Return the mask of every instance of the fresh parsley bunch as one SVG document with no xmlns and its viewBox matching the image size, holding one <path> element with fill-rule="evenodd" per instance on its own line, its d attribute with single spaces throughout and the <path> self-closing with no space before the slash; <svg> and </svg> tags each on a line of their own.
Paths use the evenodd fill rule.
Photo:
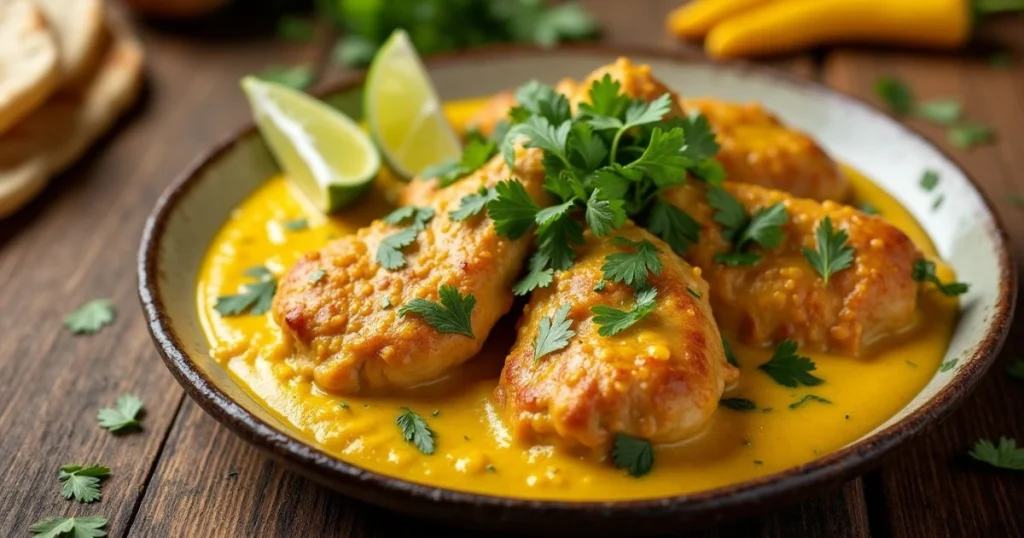
<svg viewBox="0 0 1024 538">
<path fill-rule="evenodd" d="M 707 120 L 699 114 L 686 117 L 668 117 L 673 105 L 670 93 L 649 102 L 624 95 L 619 82 L 606 75 L 589 88 L 589 103 L 582 103 L 574 114 L 566 97 L 549 86 L 532 80 L 516 91 L 517 105 L 509 113 L 507 130 L 498 146 L 508 165 L 513 166 L 516 143 L 544 150 L 545 188 L 555 199 L 554 205 L 542 209 L 530 197 L 522 184 L 514 180 L 503 181 L 487 194 L 486 209 L 498 233 L 513 239 L 523 236 L 532 226 L 537 225 L 537 249 L 529 262 L 527 276 L 515 286 L 515 293 L 521 295 L 550 284 L 554 270 L 567 270 L 575 260 L 574 246 L 582 244 L 585 227 L 602 237 L 623 226 L 628 217 L 640 223 L 680 253 L 698 239 L 699 225 L 685 212 L 661 199 L 663 189 L 683 184 L 688 173 L 711 183 L 719 183 L 724 175 L 719 164 L 712 159 L 719 149 Z M 478 203 L 483 195 L 475 194 L 470 202 Z"/>
</svg>

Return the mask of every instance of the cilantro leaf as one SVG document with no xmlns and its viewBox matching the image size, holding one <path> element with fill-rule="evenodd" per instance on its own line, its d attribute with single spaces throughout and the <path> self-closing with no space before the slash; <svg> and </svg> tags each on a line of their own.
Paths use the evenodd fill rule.
<svg viewBox="0 0 1024 538">
<path fill-rule="evenodd" d="M 623 207 L 624 201 L 620 199 L 604 199 L 603 192 L 600 188 L 595 188 L 587 202 L 585 217 L 588 224 L 594 235 L 599 237 L 607 235 L 614 229 L 622 228 L 627 217 Z"/>
<path fill-rule="evenodd" d="M 638 478 L 647 474 L 651 471 L 654 463 L 653 447 L 649 441 L 631 436 L 623 433 L 616 433 L 613 446 L 610 452 L 610 456 L 615 467 L 619 469 L 625 468 L 631 476 Z"/>
<path fill-rule="evenodd" d="M 570 162 L 583 169 L 589 170 L 598 168 L 608 155 L 608 148 L 602 138 L 596 135 L 590 125 L 586 123 L 578 122 L 573 124 L 567 139 L 567 153 L 570 157 Z"/>
<path fill-rule="evenodd" d="M 621 86 L 620 82 L 606 73 L 602 78 L 594 82 L 588 91 L 589 102 L 580 103 L 579 108 L 586 115 L 593 117 L 603 117 L 618 118 L 622 116 L 630 102 L 629 97 L 620 92 Z"/>
<path fill-rule="evenodd" d="M 826 216 L 818 225 L 816 232 L 816 250 L 804 248 L 803 255 L 822 278 L 826 287 L 828 285 L 831 275 L 840 271 L 847 269 L 852 265 L 854 257 L 854 248 L 847 246 L 848 236 L 845 230 L 841 229 L 834 231 L 830 217 Z"/>
<path fill-rule="evenodd" d="M 256 280 L 256 282 L 245 284 L 241 293 L 218 297 L 214 306 L 215 310 L 222 316 L 235 316 L 247 313 L 254 315 L 262 315 L 270 310 L 273 298 L 277 290 L 277 281 L 267 267 L 257 266 L 245 270 L 245 275 Z"/>
<path fill-rule="evenodd" d="M 797 401 L 788 405 L 789 409 L 796 409 L 804 405 L 809 402 L 819 402 L 825 404 L 833 404 L 830 400 L 824 398 L 813 394 L 807 394 Z"/>
<path fill-rule="evenodd" d="M 553 269 L 548 266 L 550 259 L 542 251 L 537 251 L 532 255 L 528 264 L 529 268 L 526 276 L 513 286 L 513 293 L 519 296 L 526 295 L 535 289 L 546 287 L 551 284 L 553 277 Z"/>
<path fill-rule="evenodd" d="M 950 144 L 962 149 L 970 149 L 977 145 L 988 143 L 994 139 L 995 131 L 992 127 L 978 123 L 964 123 L 951 127 L 947 133 L 947 139 Z"/>
<path fill-rule="evenodd" d="M 421 207 L 410 205 L 398 208 L 381 219 L 385 222 L 392 225 L 399 225 L 406 220 L 411 218 L 413 222 L 413 229 L 422 230 L 431 221 L 435 213 L 433 209 L 429 207 Z"/>
<path fill-rule="evenodd" d="M 757 408 L 756 404 L 751 400 L 743 398 L 726 398 L 720 400 L 719 405 L 735 411 L 748 412 L 756 410 Z"/>
<path fill-rule="evenodd" d="M 435 328 L 438 332 L 447 333 L 461 334 L 475 339 L 471 319 L 472 311 L 476 303 L 475 297 L 470 293 L 463 297 L 455 286 L 447 285 L 442 285 L 439 289 L 440 302 L 438 303 L 419 298 L 414 299 L 400 308 L 398 312 L 399 316 L 404 317 L 408 314 L 415 314 L 423 317 L 426 322 Z"/>
<path fill-rule="evenodd" d="M 539 244 L 538 248 L 549 261 L 551 267 L 556 270 L 566 270 L 571 266 L 576 253 L 571 246 L 583 244 L 583 227 L 570 213 L 562 213 L 556 218 L 546 220 L 538 233 Z"/>
<path fill-rule="evenodd" d="M 1018 448 L 1015 440 L 1005 437 L 1001 437 L 997 445 L 986 439 L 979 439 L 969 454 L 974 459 L 988 464 L 998 468 L 1014 470 L 1024 470 L 1024 447 Z"/>
<path fill-rule="evenodd" d="M 784 239 L 784 234 L 781 227 L 789 221 L 788 213 L 784 205 L 780 202 L 766 208 L 759 209 L 752 217 L 740 236 L 737 246 L 741 248 L 751 241 L 756 243 L 766 250 L 774 249 L 780 245 Z"/>
<path fill-rule="evenodd" d="M 604 279 L 613 282 L 622 282 L 636 289 L 644 288 L 647 284 L 648 274 L 660 275 L 663 265 L 658 255 L 660 251 L 653 244 L 646 240 L 636 241 L 623 237 L 616 237 L 611 241 L 617 245 L 626 245 L 636 248 L 636 252 L 617 252 L 606 256 L 604 264 L 601 268 Z"/>
<path fill-rule="evenodd" d="M 746 226 L 748 219 L 745 208 L 739 201 L 723 188 L 715 187 L 707 189 L 707 201 L 714 210 L 713 220 L 723 226 L 722 236 L 732 242 Z"/>
<path fill-rule="evenodd" d="M 595 314 L 594 323 L 599 325 L 598 335 L 606 337 L 613 336 L 632 326 L 654 310 L 657 304 L 655 300 L 657 291 L 653 288 L 648 288 L 638 292 L 633 307 L 627 312 L 603 305 L 591 307 L 591 312 Z"/>
<path fill-rule="evenodd" d="M 495 189 L 490 189 L 486 187 L 481 187 L 476 193 L 472 193 L 463 197 L 458 208 L 449 214 L 452 221 L 463 221 L 482 212 L 488 203 L 497 198 L 497 193 Z"/>
<path fill-rule="evenodd" d="M 61 537 L 82 538 L 97 538 L 107 536 L 106 532 L 102 529 L 107 525 L 108 520 L 100 516 L 86 516 L 82 517 L 60 518 L 50 518 L 34 523 L 29 529 L 35 538 L 57 538 Z"/>
<path fill-rule="evenodd" d="M 438 178 L 440 188 L 449 186 L 465 176 L 474 172 L 486 164 L 497 152 L 497 144 L 489 140 L 477 138 L 470 138 L 463 149 L 462 155 L 459 161 L 448 160 L 436 165 L 427 168 L 420 175 L 425 179 Z"/>
<path fill-rule="evenodd" d="M 551 124 L 561 124 L 570 119 L 571 112 L 568 100 L 565 96 L 557 92 L 551 86 L 532 80 L 518 88 L 515 95 L 517 111 L 512 112 L 513 120 L 518 118 L 523 119 L 533 115 L 539 116 Z"/>
<path fill-rule="evenodd" d="M 685 144 L 681 152 L 691 160 L 695 162 L 705 161 L 717 155 L 720 148 L 714 132 L 705 116 L 699 112 L 689 113 L 685 118 L 680 118 L 685 138 Z"/>
<path fill-rule="evenodd" d="M 123 394 L 117 400 L 114 408 L 103 408 L 98 412 L 97 417 L 100 426 L 113 433 L 129 429 L 140 428 L 140 414 L 143 408 L 143 403 L 141 399 L 134 395 L 130 394 Z"/>
<path fill-rule="evenodd" d="M 569 339 L 577 334 L 570 329 L 573 321 L 567 318 L 570 306 L 566 303 L 558 308 L 552 316 L 543 318 L 539 323 L 537 336 L 534 343 L 534 362 L 546 355 L 567 347 Z"/>
<path fill-rule="evenodd" d="M 943 373 L 947 372 L 955 367 L 958 362 L 958 358 L 956 358 L 943 362 L 940 366 L 939 371 Z"/>
<path fill-rule="evenodd" d="M 651 208 L 646 221 L 646 228 L 667 243 L 675 253 L 681 256 L 685 254 L 690 245 L 699 242 L 700 225 L 691 217 L 681 209 L 659 197 L 654 203 Z"/>
<path fill-rule="evenodd" d="M 815 370 L 815 363 L 806 357 L 797 355 L 797 344 L 791 340 L 783 340 L 778 346 L 770 360 L 758 367 L 766 373 L 775 381 L 784 386 L 794 388 L 800 385 L 811 386 L 818 385 L 825 381 L 809 373 Z"/>
<path fill-rule="evenodd" d="M 612 140 L 610 151 L 610 163 L 617 163 L 617 151 L 623 136 L 632 128 L 647 124 L 659 122 L 671 109 L 672 100 L 670 94 L 666 93 L 651 101 L 635 100 L 627 107 L 624 121 L 605 122 L 604 127 L 613 126 L 618 122 L 617 130 Z M 597 128 L 603 126 L 593 119 L 589 122 Z"/>
<path fill-rule="evenodd" d="M 1009 376 L 1019 381 L 1024 381 L 1024 360 L 1016 360 L 1006 366 L 1006 371 Z"/>
<path fill-rule="evenodd" d="M 960 119 L 962 112 L 962 104 L 959 100 L 951 99 L 938 99 L 921 103 L 916 106 L 914 111 L 916 116 L 940 124 L 948 125 L 954 123 Z"/>
<path fill-rule="evenodd" d="M 652 179 L 657 189 L 681 184 L 685 181 L 686 168 L 693 163 L 682 152 L 684 137 L 682 129 L 673 129 L 669 131 L 663 131 L 660 127 L 656 127 L 652 132 L 649 144 L 642 155 L 636 160 L 628 164 L 626 168 L 640 170 Z"/>
<path fill-rule="evenodd" d="M 423 417 L 406 407 L 402 407 L 403 412 L 397 417 L 396 422 L 402 434 L 405 441 L 411 443 L 422 453 L 426 455 L 432 455 L 435 450 L 435 434 L 426 422 Z"/>
<path fill-rule="evenodd" d="M 514 240 L 525 234 L 533 224 L 540 209 L 526 191 L 522 183 L 513 179 L 499 182 L 495 187 L 496 196 L 486 204 L 488 214 L 494 223 L 495 229 L 498 234 Z"/>
<path fill-rule="evenodd" d="M 415 242 L 418 232 L 415 228 L 405 228 L 383 239 L 379 245 L 376 254 L 376 260 L 380 265 L 386 269 L 391 270 L 399 269 L 405 265 L 405 258 L 401 250 Z"/>
<path fill-rule="evenodd" d="M 101 479 L 109 476 L 111 470 L 105 467 L 97 466 L 66 465 L 61 467 L 57 479 L 63 484 L 62 494 L 65 499 L 73 498 L 80 503 L 90 503 L 100 499 L 101 495 L 100 484 Z"/>
<path fill-rule="evenodd" d="M 946 283 L 942 283 L 936 274 L 936 266 L 934 262 L 922 258 L 915 261 L 912 276 L 915 281 L 920 282 L 929 282 L 935 285 L 940 292 L 947 296 L 957 296 L 967 292 L 969 289 L 969 284 L 958 282 Z"/>
<path fill-rule="evenodd" d="M 939 173 L 933 170 L 926 170 L 923 174 L 920 180 L 920 186 L 926 191 L 931 192 L 938 184 L 940 180 L 940 176 Z"/>
<path fill-rule="evenodd" d="M 90 301 L 64 318 L 64 323 L 71 333 L 76 335 L 83 334 L 93 334 L 98 332 L 105 326 L 112 324 L 116 316 L 116 310 L 112 301 L 107 299 L 95 299 Z"/>
<path fill-rule="evenodd" d="M 908 113 L 912 110 L 914 102 L 914 96 L 910 87 L 900 80 L 892 76 L 882 76 L 876 81 L 875 90 L 878 95 L 888 106 L 892 111 L 898 114 L 904 114 Z"/>
</svg>

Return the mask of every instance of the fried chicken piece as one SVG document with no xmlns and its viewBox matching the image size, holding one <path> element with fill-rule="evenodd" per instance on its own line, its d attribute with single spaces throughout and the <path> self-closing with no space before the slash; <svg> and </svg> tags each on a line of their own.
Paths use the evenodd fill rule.
<svg viewBox="0 0 1024 538">
<path fill-rule="evenodd" d="M 722 165 L 729 181 L 754 184 L 787 192 L 797 197 L 845 202 L 852 193 L 849 180 L 835 161 L 808 135 L 785 125 L 773 114 L 757 103 L 743 104 L 711 99 L 682 99 L 682 106 L 688 112 L 698 111 L 705 116 L 715 133 L 721 149 L 716 158 Z"/>
<path fill-rule="evenodd" d="M 635 65 L 625 58 L 597 69 L 580 83 L 564 78 L 555 89 L 568 97 L 573 109 L 580 103 L 589 101 L 589 88 L 607 73 L 620 82 L 623 92 L 631 97 L 650 101 L 666 93 L 673 96 L 672 116 L 697 111 L 706 117 L 721 148 L 716 158 L 722 165 L 729 181 L 754 184 L 787 192 L 797 197 L 844 202 L 850 198 L 851 190 L 849 180 L 835 161 L 809 136 L 784 124 L 760 104 L 741 104 L 712 99 L 681 98 L 654 76 L 649 65 Z M 490 135 L 498 121 L 506 117 L 509 109 L 517 104 L 512 92 L 503 92 L 491 99 L 469 122 L 486 135 Z"/>
<path fill-rule="evenodd" d="M 401 250 L 406 264 L 395 270 L 384 269 L 375 259 L 382 241 L 410 224 L 392 225 L 380 219 L 354 234 L 334 241 L 320 250 L 306 255 L 281 279 L 273 305 L 273 316 L 295 348 L 295 360 L 300 370 L 309 369 L 319 387 L 339 394 L 408 387 L 430 381 L 477 354 L 497 320 L 508 312 L 513 302 L 511 287 L 519 273 L 533 236 L 528 234 L 514 241 L 497 234 L 490 219 L 481 214 L 456 223 L 448 214 L 459 206 L 462 197 L 512 177 L 522 182 L 530 196 L 540 204 L 545 199 L 541 150 L 518 148 L 515 171 L 511 172 L 500 156 L 453 185 L 439 190 L 436 180 L 414 180 L 404 198 L 404 202 L 433 209 L 434 216 L 411 244 Z M 460 334 L 442 333 L 418 315 L 399 316 L 399 308 L 416 297 L 437 303 L 441 285 L 454 285 L 462 295 L 472 294 L 477 302 L 471 314 L 473 338 Z M 309 276 L 320 269 L 325 273 L 314 281 Z"/>
<path fill-rule="evenodd" d="M 912 277 L 913 264 L 921 255 L 911 240 L 900 230 L 882 219 L 830 201 L 820 202 L 792 197 L 786 193 L 751 185 L 727 182 L 724 188 L 743 204 L 749 215 L 780 202 L 786 207 L 789 218 L 783 229 L 785 239 L 779 247 L 766 252 L 754 249 L 764 257 L 753 266 L 731 267 L 713 260 L 716 254 L 731 251 L 732 246 L 722 235 L 722 226 L 714 220 L 714 210 L 706 201 L 706 186 L 692 183 L 665 191 L 665 199 L 685 211 L 702 226 L 699 242 L 690 246 L 684 258 L 701 269 L 712 290 L 711 301 L 716 319 L 723 330 L 736 333 L 743 342 L 759 346 L 774 346 L 784 339 L 794 340 L 805 350 L 859 356 L 874 342 L 912 327 L 916 321 L 916 303 L 919 286 Z M 847 245 L 854 249 L 854 260 L 850 268 L 831 274 L 828 286 L 801 253 L 803 248 L 816 249 L 816 227 L 826 216 L 830 217 L 834 230 L 844 229 L 849 237 Z"/>
<path fill-rule="evenodd" d="M 588 231 L 575 263 L 569 270 L 557 272 L 551 285 L 534 291 L 518 323 L 516 342 L 507 359 L 494 396 L 514 437 L 527 440 L 556 441 L 567 446 L 606 447 L 619 432 L 661 443 L 680 441 L 696 434 L 712 416 L 725 386 L 735 380 L 739 372 L 726 361 L 722 341 L 707 299 L 709 289 L 700 272 L 675 255 L 665 243 L 631 222 L 611 235 L 655 244 L 664 267 L 659 275 L 650 275 L 649 282 L 657 291 L 657 307 L 638 323 L 613 336 L 600 336 L 590 307 L 603 305 L 628 311 L 635 303 L 634 290 L 625 284 L 607 282 L 601 292 L 593 289 L 603 279 L 602 267 L 608 254 L 634 251 L 633 247 L 613 242 L 611 237 L 597 238 Z M 534 360 L 540 323 L 564 305 L 569 305 L 568 317 L 576 334 L 568 339 L 568 346 Z"/>
</svg>

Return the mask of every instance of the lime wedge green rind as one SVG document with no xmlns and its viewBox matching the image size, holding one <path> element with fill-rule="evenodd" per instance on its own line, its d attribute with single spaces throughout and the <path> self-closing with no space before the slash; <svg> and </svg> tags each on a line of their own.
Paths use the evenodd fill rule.
<svg viewBox="0 0 1024 538">
<path fill-rule="evenodd" d="M 350 118 L 336 109 L 303 92 L 278 84 L 246 76 L 242 81 L 242 87 L 248 98 L 256 123 L 270 150 L 287 176 L 316 208 L 325 213 L 333 213 L 355 202 L 369 188 L 380 167 L 380 156 L 370 137 Z"/>
<path fill-rule="evenodd" d="M 444 116 L 442 104 L 421 60 L 404 30 L 396 30 L 379 50 L 369 68 L 365 94 L 364 109 L 371 132 L 390 168 L 401 177 L 408 179 L 418 174 L 428 167 L 449 159 L 459 159 L 462 150 L 458 135 Z"/>
</svg>

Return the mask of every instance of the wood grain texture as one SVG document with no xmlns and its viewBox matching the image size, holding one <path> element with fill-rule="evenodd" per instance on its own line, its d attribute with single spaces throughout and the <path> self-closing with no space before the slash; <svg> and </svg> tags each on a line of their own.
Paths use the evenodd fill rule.
<svg viewBox="0 0 1024 538">
<path fill-rule="evenodd" d="M 883 508 L 871 512 L 875 535 L 929 538 L 948 536 L 1024 536 L 1024 481 L 1019 473 L 989 468 L 966 455 L 978 438 L 998 439 L 1001 435 L 1024 441 L 1024 384 L 1005 375 L 1006 364 L 1022 357 L 1024 337 L 1019 314 L 1004 352 L 976 390 L 952 417 L 889 459 L 885 465 L 867 478 L 868 501 Z M 906 122 L 942 147 L 973 176 L 994 204 L 1009 229 L 1015 260 L 1024 256 L 1024 209 L 1008 201 L 1008 195 L 1024 193 L 1024 155 L 1021 151 L 1024 128 L 1024 20 L 1003 20 L 981 27 L 981 43 L 968 54 L 953 55 L 906 52 L 839 50 L 828 56 L 823 77 L 832 86 L 881 105 L 872 88 L 879 75 L 896 75 L 912 86 L 920 99 L 962 98 L 965 118 L 995 127 L 998 134 L 997 143 L 968 150 L 956 148 L 947 142 L 945 129 L 914 118 Z M 993 50 L 1012 50 L 1017 63 L 1011 68 L 992 67 L 988 59 Z"/>
<path fill-rule="evenodd" d="M 145 95 L 130 114 L 71 170 L 56 178 L 35 201 L 11 218 L 0 221 L 0 432 L 0 459 L 9 469 L 0 475 L 0 535 L 27 535 L 30 524 L 49 516 L 100 515 L 109 518 L 112 536 L 125 535 L 183 397 L 182 391 L 162 365 L 145 328 L 136 293 L 135 259 L 143 223 L 159 194 L 191 159 L 242 124 L 249 114 L 237 84 L 240 75 L 262 68 L 269 60 L 294 61 L 302 57 L 302 50 L 275 45 L 270 51 L 252 40 L 232 41 L 187 40 L 170 34 L 145 31 L 148 70 Z M 57 473 L 60 465 L 97 463 L 113 468 L 113 475 L 104 482 L 102 502 L 86 505 L 61 499 Z M 97 426 L 97 409 L 109 406 L 124 392 L 134 393 L 146 400 L 144 431 L 115 437 Z M 61 326 L 64 315 L 93 298 L 111 298 L 118 308 L 115 324 L 92 336 L 73 336 Z"/>
</svg>

